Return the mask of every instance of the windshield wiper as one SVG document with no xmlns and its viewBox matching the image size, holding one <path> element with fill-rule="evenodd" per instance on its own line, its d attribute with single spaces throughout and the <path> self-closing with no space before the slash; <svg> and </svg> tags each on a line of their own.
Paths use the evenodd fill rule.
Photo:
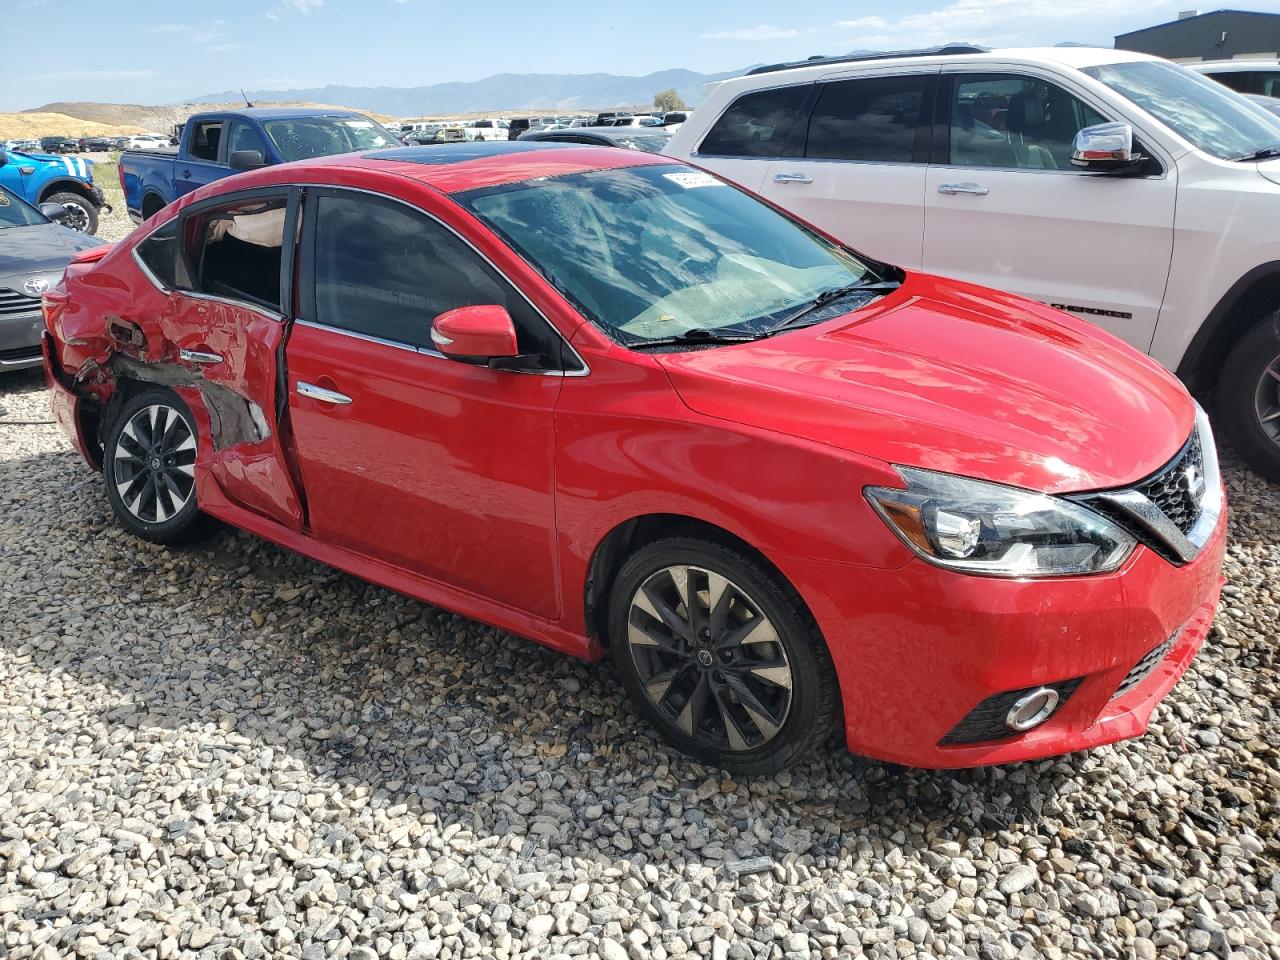
<svg viewBox="0 0 1280 960">
<path fill-rule="evenodd" d="M 861 282 L 822 291 L 804 306 L 790 314 L 765 331 L 766 335 L 775 333 L 793 326 L 800 320 L 821 308 L 837 300 L 855 293 L 864 292 L 890 292 L 899 288 L 900 281 L 874 281 L 869 283 Z"/>
<path fill-rule="evenodd" d="M 702 328 L 693 328 L 673 336 L 661 338 L 642 340 L 626 344 L 632 349 L 642 349 L 654 347 L 681 345 L 726 344 L 751 342 L 762 338 L 766 333 L 725 333 Z"/>
<path fill-rule="evenodd" d="M 1280 157 L 1280 144 L 1262 148 L 1255 152 L 1245 156 L 1234 158 L 1234 162 L 1251 162 Z"/>
</svg>

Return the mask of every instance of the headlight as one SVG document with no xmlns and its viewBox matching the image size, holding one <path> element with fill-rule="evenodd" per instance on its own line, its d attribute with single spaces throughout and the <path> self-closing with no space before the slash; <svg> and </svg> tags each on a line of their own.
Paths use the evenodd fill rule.
<svg viewBox="0 0 1280 960">
<path fill-rule="evenodd" d="M 908 486 L 904 489 L 869 487 L 864 491 L 877 512 L 911 548 L 929 562 L 962 572 L 1001 577 L 1042 577 L 1109 572 L 1122 565 L 1136 544 L 1127 532 L 1098 513 L 1065 500 L 1012 487 L 914 468 L 896 467 Z"/>
</svg>

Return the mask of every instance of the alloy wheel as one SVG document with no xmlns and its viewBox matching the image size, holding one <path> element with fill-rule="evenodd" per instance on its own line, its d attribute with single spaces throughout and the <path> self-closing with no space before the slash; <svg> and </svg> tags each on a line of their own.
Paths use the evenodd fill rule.
<svg viewBox="0 0 1280 960">
<path fill-rule="evenodd" d="M 1280 356 L 1276 356 L 1262 372 L 1255 390 L 1254 405 L 1256 418 L 1264 433 L 1274 443 L 1280 446 Z"/>
<path fill-rule="evenodd" d="M 61 205 L 69 212 L 64 225 L 77 232 L 85 233 L 88 229 L 89 223 L 89 216 L 87 210 L 79 203 L 72 201 L 67 201 Z"/>
<path fill-rule="evenodd" d="M 744 589 L 720 574 L 694 566 L 666 566 L 644 580 L 631 598 L 628 614 L 628 647 L 647 697 L 667 720 L 706 749 L 740 752 L 757 748 L 775 738 L 786 721 L 791 705 L 793 681 L 791 665 L 774 626 Z"/>
<path fill-rule="evenodd" d="M 181 412 L 170 406 L 155 404 L 142 408 L 130 418 L 118 436 L 113 457 L 113 478 L 118 493 L 126 509 L 139 520 L 153 524 L 164 523 L 182 510 L 194 494 L 194 465 L 196 454 L 196 441 L 193 428 Z"/>
</svg>

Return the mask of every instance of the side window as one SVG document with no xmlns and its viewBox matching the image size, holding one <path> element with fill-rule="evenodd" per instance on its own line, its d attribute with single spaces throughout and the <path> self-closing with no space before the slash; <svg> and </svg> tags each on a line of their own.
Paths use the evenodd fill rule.
<svg viewBox="0 0 1280 960">
<path fill-rule="evenodd" d="M 702 155 L 734 157 L 779 157 L 787 147 L 810 88 L 808 84 L 748 93 L 738 98 L 718 120 L 703 140 L 697 151 Z"/>
<path fill-rule="evenodd" d="M 157 281 L 166 289 L 177 289 L 178 217 L 157 228 L 136 246 L 136 254 Z"/>
<path fill-rule="evenodd" d="M 243 150 L 252 150 L 260 152 L 264 159 L 269 155 L 264 138 L 255 127 L 242 121 L 234 121 L 231 126 L 231 131 L 228 146 L 227 157 L 229 158 L 232 153 Z"/>
<path fill-rule="evenodd" d="M 544 357 L 545 366 L 559 368 L 562 340 L 510 285 L 461 239 L 426 215 L 397 202 L 379 197 L 320 195 L 315 200 L 314 282 L 315 322 L 409 345 L 432 348 L 429 329 L 436 315 L 466 305 L 497 304 L 505 306 L 515 322 L 520 353 Z"/>
<path fill-rule="evenodd" d="M 1054 84 L 1036 78 L 1004 74 L 958 75 L 955 80 L 950 113 L 949 160 L 950 164 L 1021 169 L 1072 169 L 1070 162 L 1075 134 L 1084 127 L 1104 122 L 1106 118 Z"/>
<path fill-rule="evenodd" d="M 810 158 L 890 162 L 910 162 L 913 158 L 916 135 L 919 128 L 928 78 L 920 75 L 841 80 L 819 84 L 819 95 L 809 121 L 805 156 Z"/>
<path fill-rule="evenodd" d="M 187 255 L 196 290 L 281 310 L 281 263 L 287 199 L 275 197 L 242 201 L 200 212 L 190 217 L 185 228 L 188 246 Z"/>
<path fill-rule="evenodd" d="M 1248 72 L 1234 72 L 1211 74 L 1212 79 L 1238 92 L 1254 92 L 1252 81 L 1256 74 Z"/>
<path fill-rule="evenodd" d="M 219 149 L 224 124 L 220 121 L 198 123 L 193 132 L 189 152 L 194 158 L 212 162 L 216 162 L 219 158 Z"/>
</svg>

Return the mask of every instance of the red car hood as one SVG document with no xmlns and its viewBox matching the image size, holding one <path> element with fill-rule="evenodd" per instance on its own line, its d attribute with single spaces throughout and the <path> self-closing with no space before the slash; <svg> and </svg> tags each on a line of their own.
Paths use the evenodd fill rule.
<svg viewBox="0 0 1280 960">
<path fill-rule="evenodd" d="M 1054 494 L 1127 485 L 1157 470 L 1175 455 L 1194 427 L 1194 404 L 1182 385 L 1158 364 L 1087 322 L 1018 297 L 914 273 L 898 291 L 868 307 L 827 322 L 755 343 L 657 355 L 683 401 L 696 412 L 813 440 L 892 463 L 955 473 Z"/>
</svg>

